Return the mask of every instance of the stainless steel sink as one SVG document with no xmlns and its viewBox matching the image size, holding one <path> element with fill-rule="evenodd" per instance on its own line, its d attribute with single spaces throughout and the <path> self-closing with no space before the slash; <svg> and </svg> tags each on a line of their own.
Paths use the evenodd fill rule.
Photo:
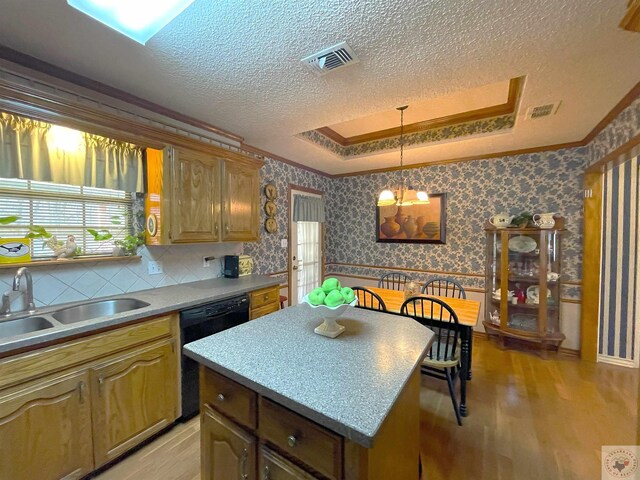
<svg viewBox="0 0 640 480">
<path fill-rule="evenodd" d="M 132 298 L 105 300 L 87 303 L 59 310 L 50 314 L 54 319 L 64 324 L 68 324 L 90 319 L 129 311 L 145 307 L 149 305 L 148 303 Z"/>
<path fill-rule="evenodd" d="M 0 338 L 8 337 L 42 330 L 54 327 L 52 323 L 43 317 L 35 316 L 27 317 L 5 321 L 0 321 Z"/>
</svg>

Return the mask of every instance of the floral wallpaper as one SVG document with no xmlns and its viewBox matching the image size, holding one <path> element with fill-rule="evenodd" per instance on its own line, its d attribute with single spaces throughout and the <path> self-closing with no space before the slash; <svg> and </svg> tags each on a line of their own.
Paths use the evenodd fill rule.
<svg viewBox="0 0 640 480">
<path fill-rule="evenodd" d="M 244 253 L 254 257 L 254 273 L 267 274 L 286 271 L 288 267 L 288 254 L 287 247 L 281 247 L 281 240 L 287 239 L 288 231 L 288 211 L 289 207 L 288 190 L 289 184 L 310 188 L 326 192 L 331 181 L 329 178 L 285 163 L 269 158 L 264 158 L 265 163 L 260 172 L 261 180 L 260 204 L 263 208 L 266 198 L 264 192 L 264 186 L 270 183 L 275 184 L 277 191 L 277 197 L 275 201 L 277 209 L 275 216 L 278 228 L 276 233 L 270 234 L 265 231 L 264 224 L 266 217 L 265 210 L 261 207 L 260 218 L 261 226 L 259 242 L 244 243 Z"/>
<path fill-rule="evenodd" d="M 597 162 L 612 151 L 629 141 L 636 136 L 640 134 L 640 97 L 638 97 L 595 137 L 589 145 L 590 149 L 590 164 Z"/>
<path fill-rule="evenodd" d="M 461 137 L 494 132 L 513 128 L 515 121 L 515 114 L 510 114 L 497 117 L 458 124 L 451 126 L 435 128 L 421 132 L 404 136 L 404 141 L 406 146 L 418 145 L 449 140 Z M 320 146 L 341 157 L 354 157 L 366 155 L 376 152 L 400 149 L 399 137 L 378 140 L 345 147 L 335 142 L 316 130 L 299 133 L 299 137 Z"/>
<path fill-rule="evenodd" d="M 484 288 L 485 241 L 484 222 L 495 213 L 506 212 L 512 214 L 528 211 L 533 213 L 556 212 L 565 217 L 567 230 L 563 240 L 563 280 L 578 282 L 581 278 L 582 224 L 582 186 L 583 172 L 589 160 L 589 148 L 582 147 L 572 149 L 494 158 L 407 170 L 410 179 L 427 186 L 430 193 L 447 192 L 447 245 L 376 243 L 376 199 L 380 190 L 397 182 L 397 171 L 333 179 L 330 184 L 327 204 L 328 218 L 327 263 L 340 263 L 407 268 L 473 274 L 478 276 L 453 276 L 464 285 L 473 288 Z M 358 267 L 331 266 L 330 272 L 377 277 L 381 270 Z M 574 297 L 579 296 L 579 288 L 568 288 L 565 293 Z M 429 276 L 406 272 L 421 279 Z"/>
</svg>

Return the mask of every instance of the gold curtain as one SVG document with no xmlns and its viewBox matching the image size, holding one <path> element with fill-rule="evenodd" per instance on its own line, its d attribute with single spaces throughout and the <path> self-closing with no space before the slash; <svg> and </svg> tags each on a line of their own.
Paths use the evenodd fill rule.
<svg viewBox="0 0 640 480">
<path fill-rule="evenodd" d="M 137 192 L 144 192 L 142 153 L 142 149 L 134 145 L 25 118 L 0 112 L 0 177 L 24 179 Z"/>
</svg>

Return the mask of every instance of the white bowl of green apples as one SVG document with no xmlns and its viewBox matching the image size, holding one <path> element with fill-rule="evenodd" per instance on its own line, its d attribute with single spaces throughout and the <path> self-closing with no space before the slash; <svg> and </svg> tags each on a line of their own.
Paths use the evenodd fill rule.
<svg viewBox="0 0 640 480">
<path fill-rule="evenodd" d="M 341 287 L 340 282 L 335 278 L 331 277 L 326 279 L 321 286 L 313 290 L 303 298 L 303 302 L 307 304 L 310 308 L 315 309 L 324 318 L 335 318 L 340 316 L 350 306 L 354 307 L 357 303 L 357 299 L 352 289 L 348 287 Z"/>
</svg>

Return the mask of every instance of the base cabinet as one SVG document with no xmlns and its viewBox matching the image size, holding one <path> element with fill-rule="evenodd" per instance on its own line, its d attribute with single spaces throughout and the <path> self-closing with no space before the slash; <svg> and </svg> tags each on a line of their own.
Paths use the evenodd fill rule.
<svg viewBox="0 0 640 480">
<path fill-rule="evenodd" d="M 163 342 L 156 346 L 116 358 L 91 370 L 92 414 L 95 437 L 95 466 L 98 467 L 112 460 L 150 436 L 171 424 L 177 416 L 176 408 L 177 404 L 176 389 L 167 387 L 175 384 L 176 378 L 174 355 L 174 340 Z"/>
<path fill-rule="evenodd" d="M 179 415 L 179 376 L 178 315 L 169 315 L 9 357 L 0 360 L 0 400 L 0 480 L 70 480 L 84 477 L 172 423 Z"/>
<path fill-rule="evenodd" d="M 315 478 L 282 457 L 268 448 L 263 446 L 260 451 L 259 462 L 259 471 L 261 475 L 260 480 L 314 480 Z"/>
<path fill-rule="evenodd" d="M 93 458 L 91 416 L 91 401 L 89 393 L 89 374 L 85 371 L 41 380 L 0 394 L 0 437 L 2 456 L 0 463 L 0 479 L 14 480 L 27 479 L 51 480 L 60 479 L 78 479 L 93 471 Z"/>
<path fill-rule="evenodd" d="M 232 479 L 257 480 L 256 463 L 256 442 L 255 438 L 220 415 L 207 406 L 203 406 L 201 417 L 201 445 L 202 467 L 201 474 L 202 480 Z"/>
</svg>

